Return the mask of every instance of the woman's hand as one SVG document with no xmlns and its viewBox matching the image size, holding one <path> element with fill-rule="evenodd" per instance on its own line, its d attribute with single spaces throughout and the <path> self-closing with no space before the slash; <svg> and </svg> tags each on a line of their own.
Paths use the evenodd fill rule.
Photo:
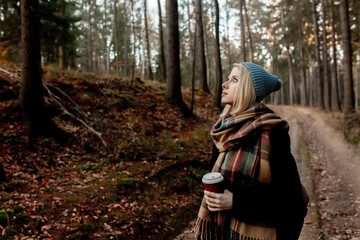
<svg viewBox="0 0 360 240">
<path fill-rule="evenodd" d="M 231 210 L 233 206 L 233 193 L 232 193 L 226 189 L 225 189 L 224 193 L 220 194 L 221 193 L 216 193 L 210 192 L 205 190 L 204 193 L 205 193 L 204 197 L 209 210 L 215 212 L 220 211 Z"/>
</svg>

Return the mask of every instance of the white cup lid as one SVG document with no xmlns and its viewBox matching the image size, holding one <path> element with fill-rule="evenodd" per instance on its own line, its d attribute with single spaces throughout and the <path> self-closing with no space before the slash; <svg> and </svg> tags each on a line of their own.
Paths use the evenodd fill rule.
<svg viewBox="0 0 360 240">
<path fill-rule="evenodd" d="M 212 173 L 208 173 L 203 176 L 202 181 L 203 183 L 208 184 L 215 184 L 220 182 L 224 179 L 221 173 L 217 172 L 210 172 Z"/>
</svg>

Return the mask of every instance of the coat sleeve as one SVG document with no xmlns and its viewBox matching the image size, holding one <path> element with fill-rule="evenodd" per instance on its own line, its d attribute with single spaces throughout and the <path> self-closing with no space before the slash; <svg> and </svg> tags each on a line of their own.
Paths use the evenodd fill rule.
<svg viewBox="0 0 360 240">
<path fill-rule="evenodd" d="M 270 131 L 270 143 L 272 148 L 270 158 L 270 166 L 272 178 L 272 185 L 263 184 L 259 184 L 254 188 L 245 189 L 240 192 L 233 192 L 233 206 L 232 213 L 234 217 L 245 222 L 260 221 L 272 223 L 276 224 L 278 239 L 289 239 L 287 240 L 297 239 L 299 225 L 302 225 L 303 218 L 305 210 L 301 200 L 301 184 L 295 160 L 291 153 L 290 144 L 290 138 L 287 131 L 279 127 L 276 127 Z"/>
</svg>

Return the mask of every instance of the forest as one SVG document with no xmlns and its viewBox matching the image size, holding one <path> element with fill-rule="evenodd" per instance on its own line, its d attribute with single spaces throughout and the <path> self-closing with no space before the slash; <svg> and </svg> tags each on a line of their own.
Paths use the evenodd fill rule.
<svg viewBox="0 0 360 240">
<path fill-rule="evenodd" d="M 256 63 L 268 69 L 283 80 L 284 87 L 281 93 L 273 99 L 268 100 L 290 105 L 297 104 L 319 107 L 328 111 L 343 111 L 348 113 L 359 108 L 359 71 L 360 9 L 358 0 L 350 0 L 342 5 L 342 1 L 262 1 L 258 0 L 246 2 L 233 0 L 215 1 L 184 1 L 178 1 L 178 37 L 181 43 L 179 47 L 181 82 L 183 86 L 191 87 L 194 73 L 194 87 L 217 96 L 216 83 L 227 78 L 233 63 L 248 61 Z M 41 1 L 39 6 L 41 53 L 41 61 L 43 65 L 84 72 L 105 73 L 123 77 L 136 77 L 165 81 L 167 72 L 166 63 L 171 63 L 164 48 L 172 42 L 166 38 L 167 30 L 166 23 L 171 20 L 168 15 L 165 1 L 105 1 Z M 2 1 L 1 6 L 0 36 L 2 56 L 9 62 L 21 63 L 20 1 Z"/>
<path fill-rule="evenodd" d="M 281 90 L 265 98 L 263 102 L 273 106 L 294 124 L 294 129 L 302 128 L 303 133 L 290 133 L 295 143 L 307 150 L 306 168 L 311 170 L 300 173 L 304 179 L 311 175 L 314 198 L 314 219 L 306 221 L 305 232 L 313 234 L 302 239 L 328 239 L 339 236 L 343 239 L 359 239 L 358 213 L 328 214 L 336 205 L 327 205 L 329 199 L 337 199 L 325 194 L 340 194 L 342 190 L 324 187 L 330 180 L 324 177 L 324 171 L 340 178 L 334 167 L 315 161 L 323 153 L 316 147 L 326 143 L 310 134 L 315 132 L 333 137 L 329 132 L 322 133 L 314 127 L 321 120 L 340 135 L 346 149 L 357 151 L 360 141 L 360 1 L 354 0 L 77 0 L 1 0 L 0 8 L 0 239 L 189 239 L 180 234 L 193 224 L 203 192 L 200 180 L 202 175 L 207 172 L 212 146 L 209 131 L 221 112 L 222 83 L 226 81 L 234 63 L 251 62 L 258 64 L 281 79 L 283 84 Z M 348 187 L 356 211 L 360 211 L 360 192 Z M 347 220 L 356 218 L 355 225 L 340 224 L 345 215 Z M 356 185 L 358 177 L 349 180 L 349 185 Z M 355 154 L 351 161 L 359 158 Z"/>
</svg>

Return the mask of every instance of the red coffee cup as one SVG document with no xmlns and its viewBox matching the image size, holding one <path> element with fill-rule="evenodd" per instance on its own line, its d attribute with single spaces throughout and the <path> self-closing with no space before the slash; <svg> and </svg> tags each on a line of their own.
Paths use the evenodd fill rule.
<svg viewBox="0 0 360 240">
<path fill-rule="evenodd" d="M 205 190 L 210 191 L 216 193 L 222 193 L 224 192 L 224 188 L 223 183 L 224 178 L 221 173 L 217 172 L 210 172 L 212 173 L 208 173 L 203 176 L 202 180 Z"/>
</svg>

